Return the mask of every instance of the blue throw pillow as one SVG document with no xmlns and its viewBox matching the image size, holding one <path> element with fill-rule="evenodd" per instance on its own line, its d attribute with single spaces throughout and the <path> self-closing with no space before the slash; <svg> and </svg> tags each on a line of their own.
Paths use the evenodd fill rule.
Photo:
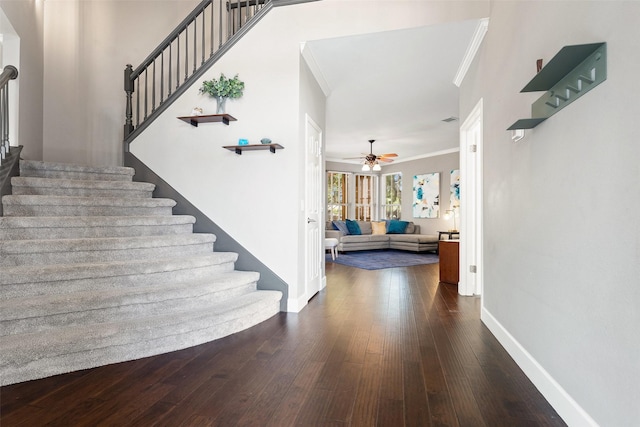
<svg viewBox="0 0 640 427">
<path fill-rule="evenodd" d="M 408 225 L 408 221 L 393 220 L 389 220 L 387 224 L 387 234 L 404 234 L 406 229 Z"/>
<path fill-rule="evenodd" d="M 349 231 L 345 222 L 346 221 L 342 221 L 334 220 L 332 223 L 334 228 L 339 231 L 342 232 L 340 233 L 345 235 L 349 234 Z"/>
<path fill-rule="evenodd" d="M 356 221 L 347 219 L 346 221 L 346 225 L 349 232 L 349 234 L 356 235 L 362 235 L 361 230 L 357 222 Z"/>
</svg>

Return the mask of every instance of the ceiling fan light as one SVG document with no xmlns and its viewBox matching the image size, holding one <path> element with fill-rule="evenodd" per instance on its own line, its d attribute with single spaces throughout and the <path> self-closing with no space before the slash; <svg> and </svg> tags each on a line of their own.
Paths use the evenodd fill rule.
<svg viewBox="0 0 640 427">
<path fill-rule="evenodd" d="M 376 162 L 373 167 L 372 170 L 375 171 L 380 171 L 381 169 L 380 163 Z"/>
<path fill-rule="evenodd" d="M 362 167 L 362 171 L 366 171 L 365 172 L 370 170 L 370 168 L 368 164 L 366 163 L 364 163 Z"/>
</svg>

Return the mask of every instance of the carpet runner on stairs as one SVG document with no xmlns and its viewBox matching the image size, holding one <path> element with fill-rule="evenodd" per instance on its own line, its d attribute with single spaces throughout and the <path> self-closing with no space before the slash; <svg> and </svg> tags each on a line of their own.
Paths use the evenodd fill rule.
<svg viewBox="0 0 640 427">
<path fill-rule="evenodd" d="M 173 351 L 217 339 L 260 323 L 279 312 L 281 292 L 257 290 L 258 273 L 234 270 L 237 253 L 214 252 L 215 235 L 193 233 L 194 217 L 172 215 L 173 200 L 152 198 L 153 184 L 132 182 L 134 170 L 126 167 L 95 167 L 28 161 L 20 161 L 20 176 L 12 179 L 12 195 L 2 197 L 4 216 L 0 218 L 0 386 Z"/>
</svg>

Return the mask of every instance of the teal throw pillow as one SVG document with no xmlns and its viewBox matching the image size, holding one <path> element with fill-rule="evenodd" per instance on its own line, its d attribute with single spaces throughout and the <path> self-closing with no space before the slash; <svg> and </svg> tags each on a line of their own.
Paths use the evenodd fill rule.
<svg viewBox="0 0 640 427">
<path fill-rule="evenodd" d="M 356 221 L 347 219 L 346 221 L 346 225 L 349 232 L 349 234 L 356 235 L 362 235 L 361 230 L 357 222 Z"/>
<path fill-rule="evenodd" d="M 406 229 L 408 225 L 408 221 L 393 220 L 389 220 L 387 224 L 387 234 L 404 234 Z"/>
</svg>

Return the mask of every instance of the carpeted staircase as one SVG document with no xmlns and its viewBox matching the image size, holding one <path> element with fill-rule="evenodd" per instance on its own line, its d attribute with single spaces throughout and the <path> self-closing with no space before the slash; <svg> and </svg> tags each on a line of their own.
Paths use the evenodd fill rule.
<svg viewBox="0 0 640 427">
<path fill-rule="evenodd" d="M 233 270 L 238 254 L 213 251 L 215 235 L 192 233 L 194 217 L 172 215 L 173 200 L 152 198 L 153 184 L 132 182 L 133 169 L 122 167 L 94 167 L 27 161 L 20 161 L 20 176 L 12 179 L 13 194 L 2 198 L 4 216 L 0 218 L 0 386 L 53 375 L 172 351 L 203 343 L 240 331 L 263 321 L 279 312 L 280 291 L 257 291 L 258 273 Z"/>
</svg>

